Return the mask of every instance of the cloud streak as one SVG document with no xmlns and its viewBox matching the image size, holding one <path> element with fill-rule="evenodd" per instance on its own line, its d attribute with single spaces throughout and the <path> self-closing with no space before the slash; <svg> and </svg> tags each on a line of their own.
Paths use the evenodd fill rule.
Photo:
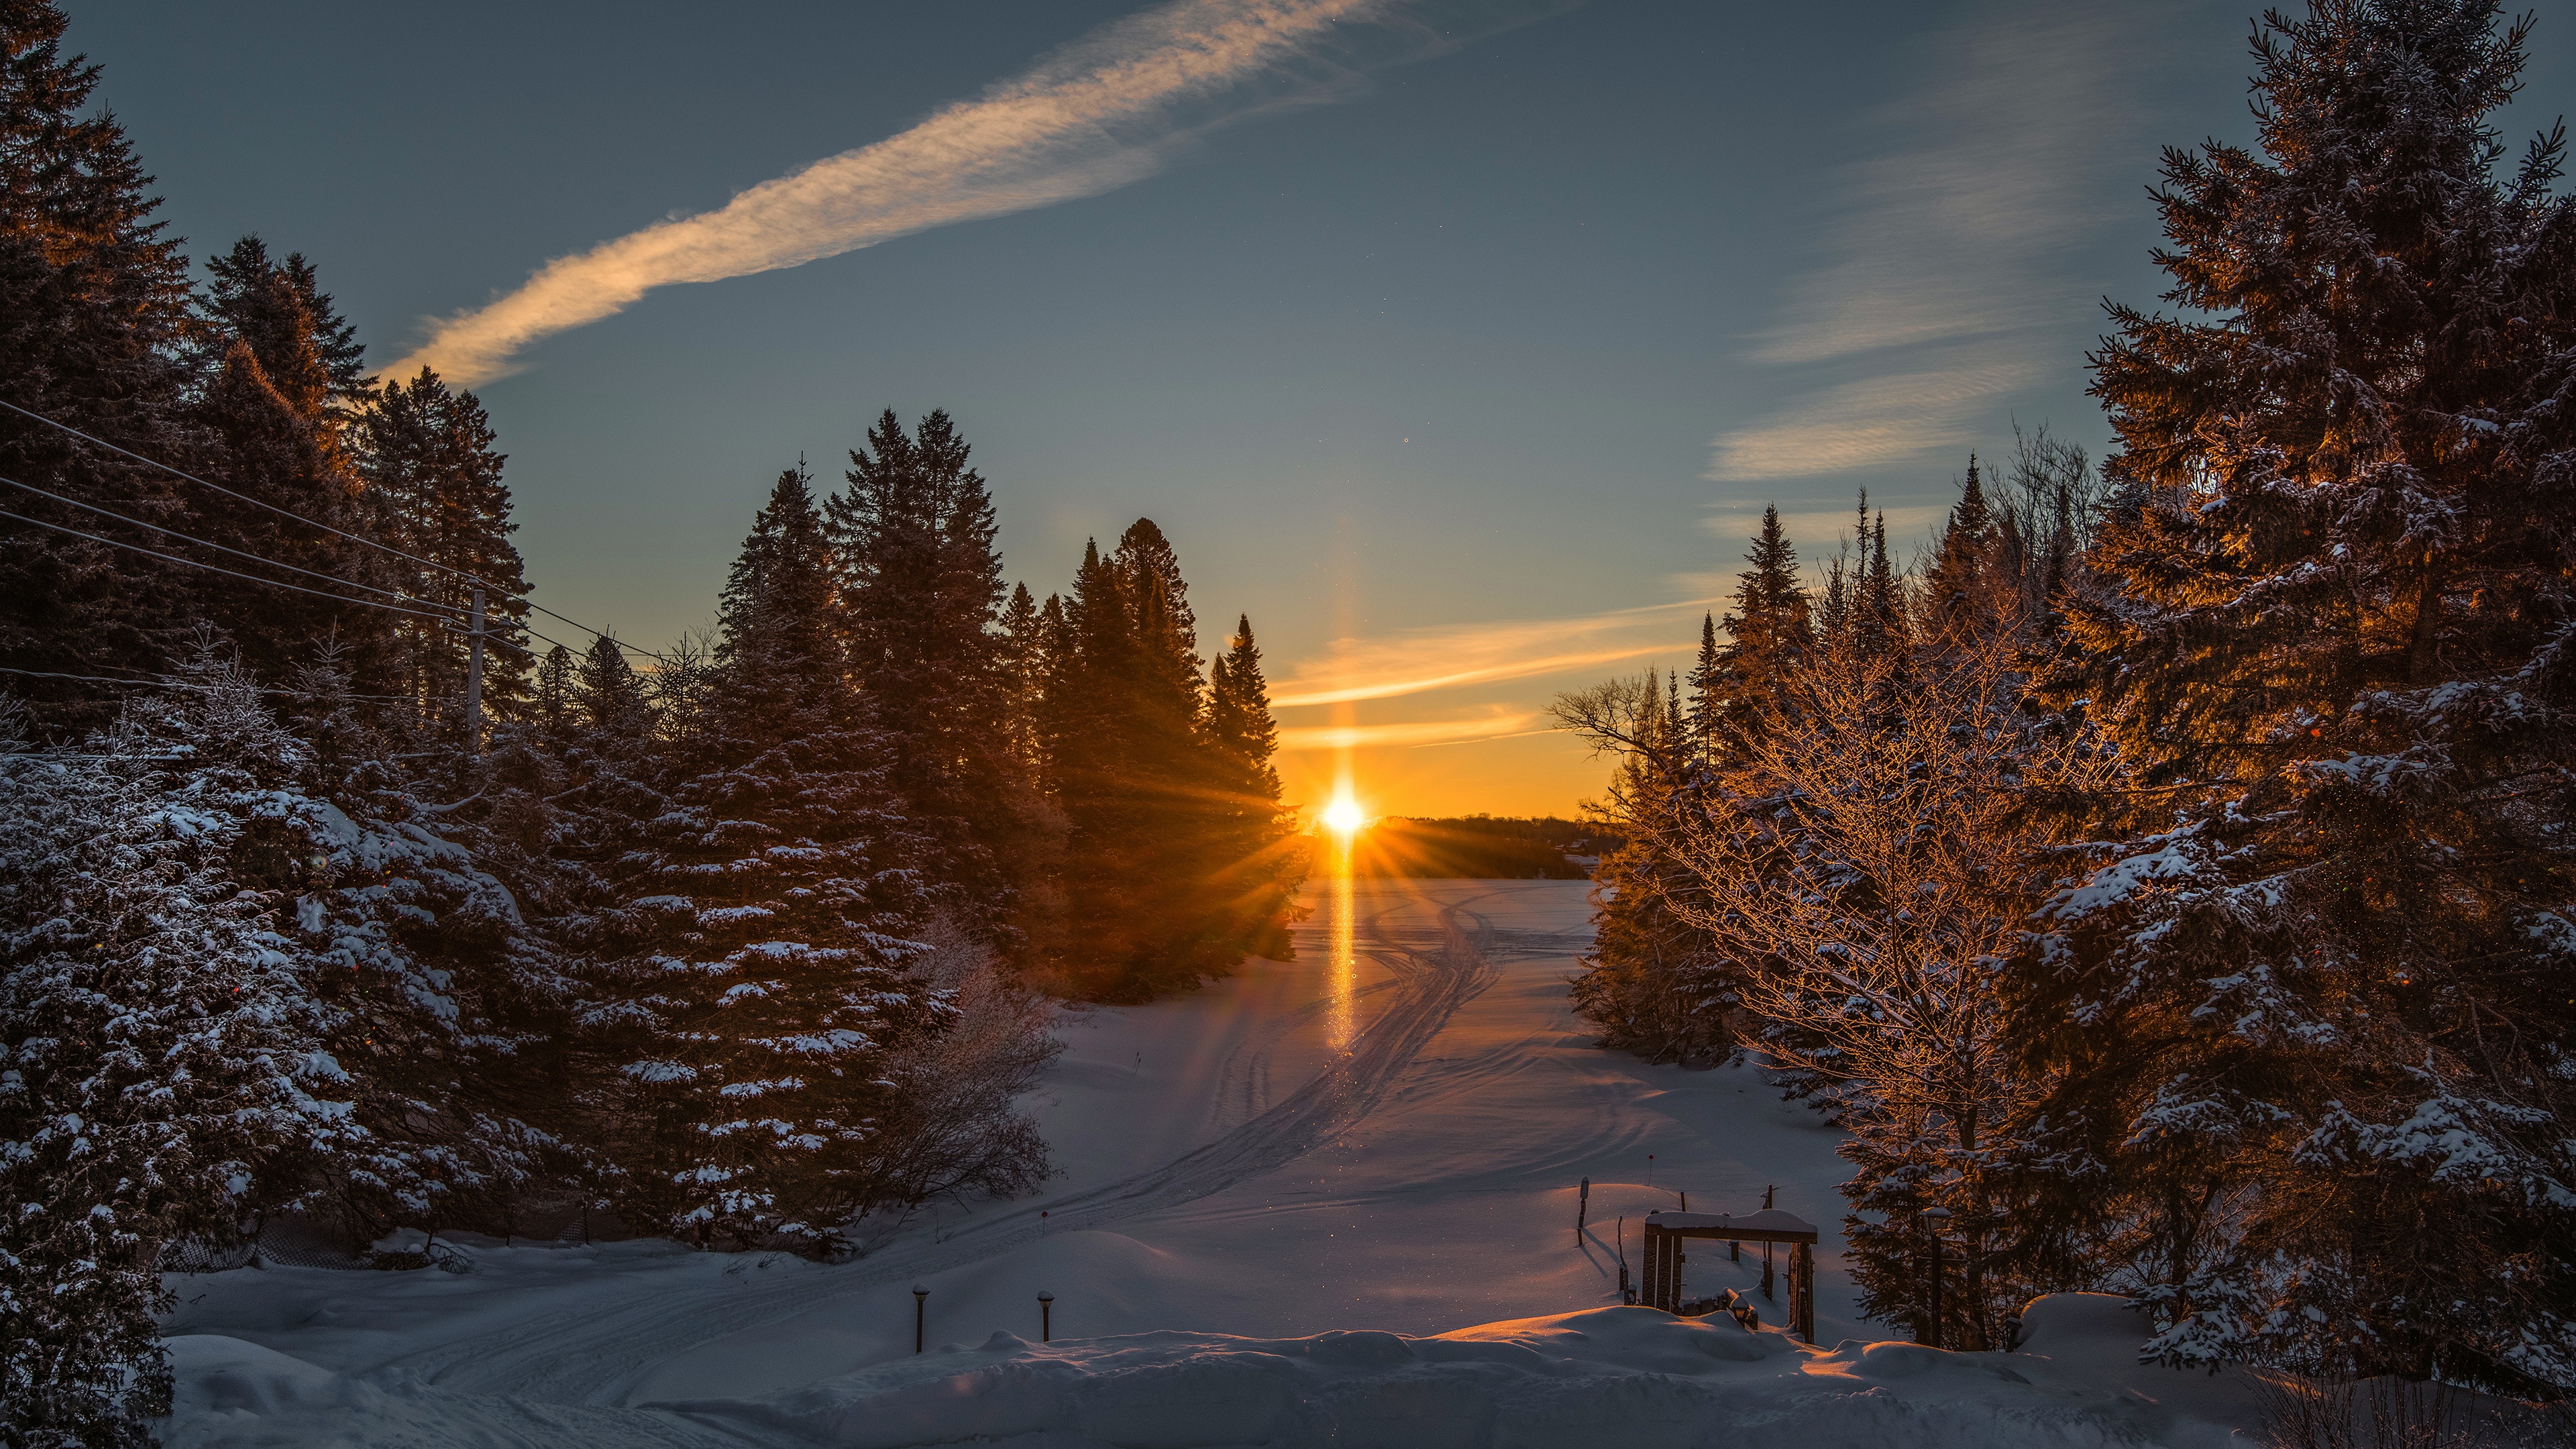
<svg viewBox="0 0 2576 1449">
<path fill-rule="evenodd" d="M 1284 751 L 1320 751 L 1362 748 L 1411 747 L 1458 744 L 1546 732 L 1544 714 L 1501 706 L 1471 717 L 1366 725 L 1338 725 L 1282 728 L 1278 745 Z"/>
<path fill-rule="evenodd" d="M 1172 147 L 1200 129 L 1278 96 L 1244 94 L 1261 81 L 1295 80 L 1311 95 L 1323 55 L 1353 27 L 1385 18 L 1394 0 L 1178 0 L 1106 27 L 969 101 L 948 106 L 906 131 L 746 190 L 720 209 L 664 222 L 543 266 L 522 287 L 480 308 L 440 321 L 424 344 L 387 370 L 398 377 L 431 365 L 458 385 L 475 386 L 513 371 L 518 353 L 539 339 L 616 314 L 658 286 L 718 280 L 789 267 L 951 223 L 994 217 L 1106 192 L 1157 171 Z M 1222 114 L 1184 114 L 1222 100 L 1234 105 Z"/>
<path fill-rule="evenodd" d="M 1273 689 L 1274 708 L 1296 708 L 1402 696 L 1481 683 L 1538 676 L 1603 665 L 1689 647 L 1696 635 L 1680 626 L 1717 604 L 1713 599 L 1696 599 L 1561 619 L 1413 630 L 1374 640 L 1337 640 L 1326 657 L 1304 661 Z"/>
<path fill-rule="evenodd" d="M 1928 450 L 1955 449 L 1976 440 L 1976 412 L 1985 401 L 2040 377 L 2041 369 L 2027 362 L 1980 366 L 1938 367 L 1861 380 L 1834 387 L 1802 407 L 1716 439 L 1708 477 L 1713 481 L 1747 481 L 1843 472 L 1912 458 Z"/>
<path fill-rule="evenodd" d="M 2125 158 L 2115 141 L 2132 119 L 2122 105 L 2139 37 L 2170 20 L 2171 5 L 2048 7 L 1998 0 L 1940 39 L 1918 70 L 1937 81 L 1884 107 L 1863 124 L 1914 144 L 1844 169 L 1833 182 L 1821 264 L 1794 284 L 1772 326 L 1754 339 L 1753 362 L 1813 370 L 1824 391 L 1712 438 L 1708 479 L 1728 482 L 1849 472 L 1954 450 L 1973 439 L 2007 397 L 2074 360 L 2067 344 L 2082 340 L 2094 319 L 2089 293 L 2066 259 L 2098 227 L 2122 214 L 2104 180 Z"/>
</svg>

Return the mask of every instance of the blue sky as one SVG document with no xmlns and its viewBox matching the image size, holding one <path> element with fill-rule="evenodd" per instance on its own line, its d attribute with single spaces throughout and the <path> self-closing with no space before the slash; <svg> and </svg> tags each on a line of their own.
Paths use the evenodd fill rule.
<svg viewBox="0 0 2576 1449">
<path fill-rule="evenodd" d="M 879 409 L 952 411 L 997 493 L 1010 572 L 1042 594 L 1068 580 L 1084 540 L 1149 515 L 1176 541 L 1207 634 L 1249 611 L 1282 698 L 1291 795 L 1313 801 L 1345 766 L 1378 811 L 1568 811 L 1603 771 L 1536 717 L 1554 691 L 1684 656 L 1764 502 L 1778 501 L 1807 557 L 1826 554 L 1859 486 L 1910 536 L 1931 526 L 1972 448 L 1995 452 L 2017 418 L 2099 449 L 2107 433 L 2082 387 L 2102 296 L 2151 300 L 2156 147 L 2248 136 L 2244 4 L 1875 5 L 1197 0 L 1166 8 L 1094 4 L 104 5 L 73 0 L 71 43 L 106 66 L 104 86 L 200 257 L 251 231 L 312 259 L 382 366 L 423 354 L 474 376 L 502 436 L 538 601 L 649 646 L 708 621 L 722 575 L 772 477 L 802 454 L 828 482 Z M 517 292 L 538 270 L 853 151 L 839 166 L 579 265 L 511 305 L 562 318 L 570 290 L 877 242 L 799 264 L 649 289 L 591 321 L 490 346 L 490 320 L 437 329 Z M 2544 4 L 2515 133 L 2560 114 L 2576 52 L 2576 6 Z M 1185 85 L 1154 80 L 1176 49 L 1201 67 Z M 674 235 L 690 242 L 686 265 L 646 255 Z"/>
</svg>

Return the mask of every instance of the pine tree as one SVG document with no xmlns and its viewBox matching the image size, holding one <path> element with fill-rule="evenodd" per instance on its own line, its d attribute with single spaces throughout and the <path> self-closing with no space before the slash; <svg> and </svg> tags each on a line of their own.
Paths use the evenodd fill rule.
<svg viewBox="0 0 2576 1449">
<path fill-rule="evenodd" d="M 1873 520 L 1863 519 L 1866 549 L 1854 592 L 1853 629 L 1863 651 L 1884 659 L 1902 659 L 1912 642 L 1904 585 L 1892 565 L 1887 546 L 1885 518 L 1882 510 Z"/>
<path fill-rule="evenodd" d="M 280 685 L 327 643 L 338 644 L 359 693 L 392 693 L 398 682 L 399 647 L 392 624 L 401 616 L 355 600 L 365 597 L 391 604 L 391 599 L 317 581 L 312 574 L 390 593 L 404 582 L 381 554 L 325 530 L 357 533 L 366 526 L 359 483 L 328 424 L 274 387 L 249 344 L 231 339 L 212 382 L 191 412 L 207 437 L 203 473 L 241 497 L 200 490 L 190 497 L 189 532 L 306 573 L 288 573 L 220 554 L 208 560 L 288 587 L 210 572 L 193 573 L 196 606 L 230 639 L 255 677 Z M 345 604 L 302 589 L 354 600 Z"/>
<path fill-rule="evenodd" d="M 914 828 L 938 845 L 928 868 L 943 890 L 943 906 L 986 931 L 1012 921 L 1019 889 L 1033 873 L 1036 801 L 1023 759 L 1013 750 L 1014 702 L 998 618 L 1003 596 L 994 509 L 983 477 L 968 465 L 969 449 L 944 410 L 925 416 L 911 437 L 889 409 L 868 433 L 867 448 L 852 450 L 847 490 L 827 503 L 850 660 L 868 717 L 892 750 L 890 780 L 908 803 Z"/>
<path fill-rule="evenodd" d="M 387 384 L 355 433 L 371 535 L 435 566 L 408 565 L 404 591 L 455 618 L 467 618 L 477 579 L 485 586 L 484 710 L 488 717 L 511 720 L 527 710 L 531 688 L 526 623 L 529 610 L 522 561 L 508 536 L 516 530 L 510 492 L 500 479 L 506 457 L 493 449 L 497 438 L 477 397 L 452 390 L 426 366 L 415 379 Z M 410 676 L 402 689 L 432 717 L 460 717 L 470 644 L 464 632 L 436 620 L 395 615 Z M 318 354 L 312 362 L 327 380 L 331 374 Z"/>
<path fill-rule="evenodd" d="M 1291 844 L 1296 834 L 1293 812 L 1282 809 L 1280 779 L 1271 761 L 1278 742 L 1257 646 L 1247 614 L 1242 616 L 1224 654 L 1211 663 L 1204 736 L 1216 757 L 1220 778 L 1218 829 L 1209 858 L 1216 865 L 1205 888 L 1226 910 L 1225 937 L 1235 949 L 1284 960 L 1294 954 L 1286 928 L 1303 872 Z"/>
<path fill-rule="evenodd" d="M 179 348 L 189 323 L 187 259 L 153 215 L 159 203 L 118 122 L 104 111 L 86 114 L 99 69 L 60 50 L 67 19 L 51 0 L 0 0 L 0 399 L 152 457 L 179 453 L 184 436 Z M 161 536 L 2 486 L 0 510 L 59 527 L 0 518 L 0 667 L 58 675 L 112 675 L 160 669 L 183 645 L 193 609 L 193 571 L 59 531 L 62 527 L 155 547 Z M 0 476 L 172 527 L 186 510 L 180 482 L 15 413 L 0 411 Z M 13 676 L 41 734 L 66 739 L 112 721 L 125 690 L 71 680 Z"/>
<path fill-rule="evenodd" d="M 1067 905 L 1065 963 L 1077 989 L 1101 999 L 1139 1000 L 1233 970 L 1245 952 L 1233 903 L 1207 899 L 1208 854 L 1229 839 L 1240 766 L 1229 763 L 1206 735 L 1207 685 L 1198 672 L 1194 618 L 1174 552 L 1154 523 L 1139 519 L 1107 558 L 1089 543 L 1070 598 L 1050 600 L 1040 619 L 1048 637 L 1041 743 L 1051 766 L 1050 784 L 1070 827 L 1062 876 Z"/>
<path fill-rule="evenodd" d="M 1675 901 L 1696 889 L 1678 863 L 1677 846 L 1696 804 L 1701 746 L 1675 708 L 1671 684 L 1652 671 L 1558 697 L 1551 708 L 1560 724 L 1617 760 L 1606 798 L 1584 807 L 1623 841 L 1600 860 L 1591 894 L 1595 936 L 1570 993 L 1578 1012 L 1601 1029 L 1600 1045 L 1652 1060 L 1711 1067 L 1729 1058 L 1737 1047 L 1732 1020 L 1736 986 L 1722 961 L 1709 951 L 1707 935 L 1682 917 Z"/>
<path fill-rule="evenodd" d="M 829 544 L 803 468 L 781 474 L 734 566 L 723 597 L 716 702 L 691 758 L 700 770 L 674 787 L 614 934 L 643 945 L 611 966 L 626 982 L 625 1008 L 600 1023 L 605 1048 L 621 1052 L 631 1111 L 642 1118 L 628 1201 L 640 1216 L 697 1238 L 756 1243 L 773 1237 L 827 1249 L 851 1216 L 877 1206 L 887 1184 L 871 1164 L 877 1145 L 872 1119 L 894 1107 L 876 1064 L 915 1033 L 936 1029 L 944 1007 L 905 974 L 914 949 L 900 935 L 922 916 L 918 844 L 908 838 L 887 774 L 888 743 L 865 724 L 841 646 Z M 616 671 L 594 653 L 602 676 Z"/>
<path fill-rule="evenodd" d="M 1722 621 L 1730 641 L 1713 655 L 1723 706 L 1712 700 L 1702 708 L 1709 722 L 1702 729 L 1710 756 L 1738 747 L 1727 739 L 1766 716 L 1759 703 L 1775 697 L 1784 679 L 1811 647 L 1810 607 L 1798 578 L 1795 548 L 1782 529 L 1775 505 L 1766 505 L 1761 528 L 1745 558 L 1750 567 L 1740 574 L 1730 613 Z M 1702 650 L 1706 658 L 1715 640 L 1704 624 Z"/>
<path fill-rule="evenodd" d="M 175 716 L 152 702 L 75 755 L 32 754 L 16 735 L 25 718 L 0 698 L 0 828 L 12 843 L 13 887 L 0 897 L 0 1190 L 11 1209 L 0 1217 L 0 1438 L 17 1445 L 150 1445 L 146 1418 L 168 1413 L 171 1385 L 156 1318 L 172 1301 L 157 1272 L 164 1247 L 182 1239 L 224 1244 L 244 1238 L 272 1178 L 295 1179 L 310 1160 L 364 1136 L 345 1116 L 348 1079 L 327 1051 L 328 1011 L 311 993 L 311 955 L 294 926 L 295 894 L 243 870 L 242 845 L 256 823 L 223 799 L 241 788 L 266 791 L 303 751 L 268 720 L 237 674 Z"/>
<path fill-rule="evenodd" d="M 2550 133 L 2510 172 L 2488 116 L 2514 92 L 2526 37 L 2487 0 L 2353 0 L 2257 30 L 2260 147 L 2166 152 L 2161 195 L 2177 318 L 2116 306 L 2094 381 L 2118 432 L 2121 492 L 2086 561 L 2098 581 L 2071 596 L 2088 676 L 2071 684 L 2157 790 L 2150 834 L 2053 908 L 2063 934 L 2029 979 L 2067 1085 L 2052 1110 L 2055 1160 L 2126 1188 L 2059 1198 L 2071 1240 L 2133 1250 L 2159 1323 L 2151 1351 L 2187 1360 L 2257 1357 L 2319 1373 L 2427 1375 L 2529 1395 L 2576 1388 L 2576 1162 L 2567 1143 L 2576 1014 L 2562 986 L 2576 962 L 2564 834 L 2571 789 L 2568 570 L 2570 322 L 2576 318 L 2576 205 L 2552 195 L 2562 144 Z"/>
<path fill-rule="evenodd" d="M 1022 769 L 1033 780 L 1044 770 L 1037 729 L 1045 681 L 1047 637 L 1044 617 L 1027 586 L 1016 584 L 999 620 L 998 662 L 1004 681 L 1005 706 L 1004 733 L 1010 749 Z"/>
<path fill-rule="evenodd" d="M 205 302 L 219 336 L 239 339 L 249 346 L 271 382 L 302 414 L 337 428 L 373 399 L 373 388 L 363 366 L 364 348 L 327 293 L 319 291 L 317 270 L 299 253 L 274 263 L 259 236 L 242 237 L 227 255 L 208 259 L 210 281 Z"/>
<path fill-rule="evenodd" d="M 1957 631 L 1974 618 L 1992 618 L 1998 611 L 1979 596 L 1992 586 L 1998 537 L 1997 519 L 1987 505 L 1978 460 L 1971 454 L 1959 501 L 1951 510 L 1935 546 L 1933 560 L 1924 581 L 1924 623 L 1927 634 Z"/>
<path fill-rule="evenodd" d="M 574 703 L 574 661 L 569 649 L 559 643 L 551 646 L 540 662 L 536 674 L 532 720 L 548 737 L 560 738 L 572 724 Z"/>
</svg>

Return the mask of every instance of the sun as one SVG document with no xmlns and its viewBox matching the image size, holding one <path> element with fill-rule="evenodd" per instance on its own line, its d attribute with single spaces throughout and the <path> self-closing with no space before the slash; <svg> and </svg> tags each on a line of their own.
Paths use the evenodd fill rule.
<svg viewBox="0 0 2576 1449">
<path fill-rule="evenodd" d="M 1346 794 L 1334 799 L 1322 813 L 1323 823 L 1336 832 L 1346 836 L 1352 834 L 1365 823 L 1365 818 L 1357 802 Z"/>
</svg>

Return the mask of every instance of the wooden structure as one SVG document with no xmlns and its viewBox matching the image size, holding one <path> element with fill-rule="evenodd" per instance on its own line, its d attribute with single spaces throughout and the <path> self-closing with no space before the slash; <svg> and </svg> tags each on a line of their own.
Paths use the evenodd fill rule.
<svg viewBox="0 0 2576 1449">
<path fill-rule="evenodd" d="M 1675 1312 L 1681 1305 L 1680 1289 L 1684 1242 L 1694 1238 L 1734 1242 L 1780 1243 L 1789 1246 L 1788 1283 L 1788 1328 L 1811 1345 L 1815 1336 L 1813 1300 L 1813 1249 L 1818 1239 L 1817 1227 L 1784 1211 L 1767 1209 L 1740 1215 L 1675 1212 L 1650 1213 L 1645 1220 L 1641 1304 Z"/>
</svg>

